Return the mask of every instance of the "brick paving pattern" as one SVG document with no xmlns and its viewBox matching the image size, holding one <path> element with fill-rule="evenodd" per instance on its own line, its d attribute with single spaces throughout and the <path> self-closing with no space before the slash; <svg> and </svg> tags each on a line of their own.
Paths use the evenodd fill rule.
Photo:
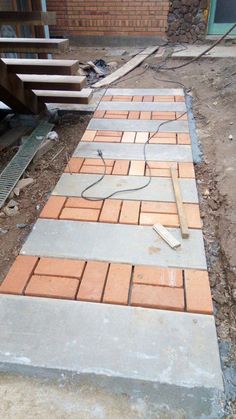
<svg viewBox="0 0 236 419">
<path fill-rule="evenodd" d="M 190 269 L 154 266 L 150 266 L 140 263 L 136 265 L 116 262 L 112 260 L 78 260 L 80 259 L 41 257 L 36 254 L 35 256 L 19 255 L 16 259 L 0 288 L 0 293 L 84 301 L 167 310 L 182 311 L 193 313 L 212 314 L 212 302 L 207 270 Z M 49 219 L 56 223 L 67 220 L 75 222 L 121 224 L 147 227 L 159 223 L 168 228 L 179 228 L 179 220 L 176 203 L 158 201 L 134 200 L 131 192 L 126 199 L 109 199 L 97 201 L 87 200 L 77 196 L 61 196 L 51 195 L 41 212 L 40 219 Z M 105 94 L 101 102 L 108 103 L 108 110 L 98 109 L 94 114 L 94 119 L 111 119 L 111 129 L 104 131 L 87 129 L 80 141 L 101 143 L 101 148 L 105 148 L 107 143 L 119 143 L 144 144 L 151 137 L 149 144 L 184 145 L 191 145 L 189 132 L 164 132 L 156 133 L 132 131 L 112 131 L 112 120 L 165 120 L 174 121 L 185 112 L 173 111 L 173 104 L 186 101 L 183 94 L 165 95 L 163 89 L 163 95 L 126 95 L 122 94 L 112 95 Z M 118 154 L 116 159 L 105 159 L 106 176 L 140 176 L 144 177 L 150 175 L 154 178 L 171 178 L 170 167 L 174 167 L 177 171 L 178 177 L 182 179 L 195 179 L 193 162 L 161 161 L 148 161 L 148 165 L 142 160 L 121 160 Z M 72 176 L 95 174 L 100 175 L 104 173 L 104 165 L 100 158 L 72 157 L 64 170 Z M 116 102 L 124 105 L 129 103 L 165 103 L 172 111 L 109 110 L 109 102 Z M 198 203 L 183 203 L 190 231 L 202 229 Z M 187 121 L 186 113 L 180 119 Z"/>
</svg>

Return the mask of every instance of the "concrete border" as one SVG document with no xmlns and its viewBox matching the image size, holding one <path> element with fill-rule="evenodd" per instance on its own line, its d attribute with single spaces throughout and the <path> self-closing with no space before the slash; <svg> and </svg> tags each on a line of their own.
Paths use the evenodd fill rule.
<svg viewBox="0 0 236 419">
<path fill-rule="evenodd" d="M 102 130 L 123 131 L 128 132 L 132 131 L 137 132 L 157 132 L 155 131 L 164 132 L 172 132 L 187 133 L 189 132 L 188 121 L 182 120 L 177 120 L 169 121 L 163 125 L 159 128 L 160 124 L 167 121 L 165 120 L 137 120 L 115 119 L 97 119 L 93 118 L 89 123 L 87 129 L 90 130 Z"/>
</svg>

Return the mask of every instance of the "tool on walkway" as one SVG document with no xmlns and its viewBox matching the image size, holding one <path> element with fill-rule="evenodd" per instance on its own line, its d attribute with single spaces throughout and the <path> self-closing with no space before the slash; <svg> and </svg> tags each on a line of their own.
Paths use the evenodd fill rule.
<svg viewBox="0 0 236 419">
<path fill-rule="evenodd" d="M 171 248 L 176 249 L 181 246 L 181 243 L 161 224 L 157 223 L 158 224 L 153 225 L 153 229 L 159 234 L 162 239 L 166 241 L 166 242 Z"/>
<path fill-rule="evenodd" d="M 182 195 L 181 193 L 179 181 L 177 175 L 177 170 L 172 167 L 170 168 L 172 181 L 176 202 L 179 219 L 181 231 L 181 234 L 183 238 L 188 238 L 189 236 L 189 232 L 188 227 L 187 220 L 184 207 L 183 204 Z"/>
</svg>

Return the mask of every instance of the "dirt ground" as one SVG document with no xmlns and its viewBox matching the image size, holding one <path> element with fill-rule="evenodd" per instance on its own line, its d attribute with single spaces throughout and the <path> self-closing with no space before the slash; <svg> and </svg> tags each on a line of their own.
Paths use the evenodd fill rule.
<svg viewBox="0 0 236 419">
<path fill-rule="evenodd" d="M 180 70 L 156 72 L 145 64 L 158 65 L 160 61 L 152 56 L 141 66 L 114 84 L 113 87 L 135 88 L 178 87 L 165 80 L 182 82 L 190 91 L 193 97 L 193 110 L 196 121 L 197 131 L 204 155 L 203 162 L 195 165 L 201 209 L 201 215 L 203 219 L 205 244 L 215 310 L 215 316 L 225 378 L 227 397 L 226 410 L 228 414 L 236 413 L 236 406 L 234 402 L 236 391 L 236 376 L 235 372 L 236 350 L 236 191 L 236 122 L 235 118 L 236 106 L 235 96 L 236 90 L 236 61 L 232 59 L 203 59 Z M 9 218 L 0 218 L 0 228 L 7 230 L 6 234 L 0 236 L 2 245 L 0 249 L 0 281 L 4 277 L 30 230 L 48 196 L 61 174 L 66 163 L 66 152 L 70 156 L 81 137 L 91 116 L 85 115 L 66 114 L 59 119 L 55 128 L 59 135 L 60 139 L 46 156 L 36 163 L 31 164 L 27 171 L 27 176 L 34 177 L 34 183 L 21 192 L 20 197 L 16 199 L 19 203 L 20 208 L 19 215 Z M 130 59 L 130 55 L 112 56 L 111 48 L 81 48 L 73 47 L 65 58 L 79 59 L 84 62 L 102 57 L 106 62 L 115 61 L 120 65 Z M 11 152 L 0 154 L 0 164 L 5 161 Z M 184 61 L 170 59 L 167 64 L 173 66 Z M 55 160 L 50 161 L 62 147 L 65 147 Z M 0 383 L 4 385 L 6 378 L 2 377 Z M 24 228 L 19 228 L 18 224 L 26 224 Z M 5 417 L 13 417 L 7 414 L 7 408 Z"/>
</svg>

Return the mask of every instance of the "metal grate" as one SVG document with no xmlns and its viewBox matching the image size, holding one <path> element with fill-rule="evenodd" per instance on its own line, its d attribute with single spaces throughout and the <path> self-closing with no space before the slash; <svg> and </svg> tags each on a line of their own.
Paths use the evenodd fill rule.
<svg viewBox="0 0 236 419">
<path fill-rule="evenodd" d="M 15 155 L 0 175 L 0 208 L 1 208 L 23 173 L 33 158 L 42 142 L 45 138 L 49 131 L 50 132 L 54 125 L 49 123 L 46 121 L 42 121 L 33 131 L 28 137 Z"/>
</svg>

